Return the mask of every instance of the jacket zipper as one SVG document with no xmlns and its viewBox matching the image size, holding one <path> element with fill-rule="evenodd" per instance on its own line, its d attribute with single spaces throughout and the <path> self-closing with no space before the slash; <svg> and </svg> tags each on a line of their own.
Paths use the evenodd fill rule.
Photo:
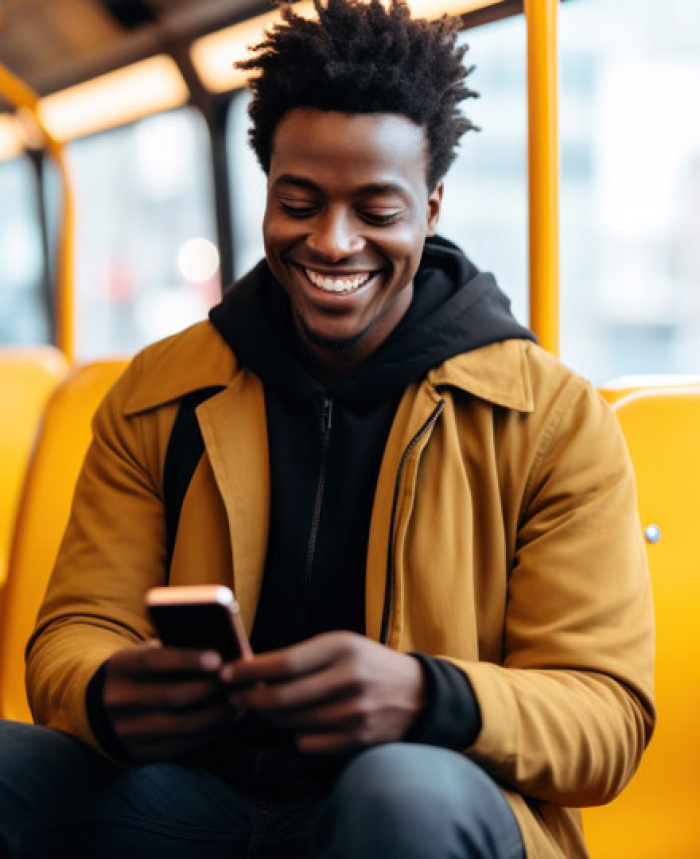
<svg viewBox="0 0 700 859">
<path fill-rule="evenodd" d="M 387 572 L 380 636 L 380 643 L 387 644 L 391 606 L 393 599 L 395 580 L 395 568 L 394 533 L 398 508 L 398 502 L 404 467 L 411 452 L 427 432 L 431 430 L 445 407 L 445 400 L 440 400 L 436 407 L 408 444 L 403 453 L 400 460 L 395 484 L 390 524 L 388 549 Z"/>
<path fill-rule="evenodd" d="M 326 482 L 327 464 L 332 423 L 333 405 L 334 401 L 330 395 L 324 395 L 321 399 L 321 450 L 320 465 L 310 529 L 305 570 L 304 582 L 306 598 L 304 602 L 303 621 L 303 629 L 306 630 L 308 619 L 308 599 L 312 581 L 313 569 L 317 545 L 320 519 Z"/>
</svg>

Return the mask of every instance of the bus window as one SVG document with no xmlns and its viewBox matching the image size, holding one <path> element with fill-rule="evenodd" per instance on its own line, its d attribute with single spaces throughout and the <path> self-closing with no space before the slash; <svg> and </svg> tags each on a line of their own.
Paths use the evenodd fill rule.
<svg viewBox="0 0 700 859">
<path fill-rule="evenodd" d="M 233 217 L 234 275 L 237 279 L 251 268 L 264 254 L 262 235 L 262 222 L 266 197 L 266 183 L 265 176 L 248 142 L 249 119 L 247 112 L 250 99 L 248 91 L 244 90 L 238 93 L 232 100 L 228 114 L 227 133 L 227 146 L 229 157 L 231 184 L 230 192 Z"/>
<path fill-rule="evenodd" d="M 527 325 L 528 305 L 528 217 L 527 138 L 527 58 L 526 23 L 522 14 L 502 21 L 463 32 L 459 38 L 471 45 L 464 62 L 476 64 L 476 69 L 468 79 L 469 86 L 481 94 L 479 99 L 465 102 L 463 110 L 481 130 L 464 135 L 457 159 L 447 175 L 439 232 L 460 245 L 479 268 L 493 272 L 502 288 L 511 299 L 516 316 Z"/>
<path fill-rule="evenodd" d="M 700 84 L 700 4 L 679 0 L 576 0 L 561 6 L 560 29 L 562 184 L 562 358 L 598 383 L 628 373 L 691 373 L 700 371 L 700 115 L 696 103 Z"/>
<path fill-rule="evenodd" d="M 50 333 L 47 311 L 41 296 L 41 286 L 43 275 L 43 251 L 38 206 L 37 180 L 28 157 L 19 157 L 0 163 L 0 344 L 34 344 L 48 341 Z"/>
<path fill-rule="evenodd" d="M 205 123 L 196 111 L 185 108 L 144 119 L 131 125 L 71 143 L 68 150 L 77 199 L 76 322 L 76 352 L 82 360 L 112 353 L 130 352 L 205 317 L 210 306 L 218 301 L 220 294 L 219 259 L 215 239 L 209 143 Z"/>
</svg>

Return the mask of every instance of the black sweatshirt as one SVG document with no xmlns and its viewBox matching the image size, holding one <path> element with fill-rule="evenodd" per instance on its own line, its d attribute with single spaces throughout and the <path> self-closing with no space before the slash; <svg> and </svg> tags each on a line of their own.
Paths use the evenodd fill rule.
<svg viewBox="0 0 700 859">
<path fill-rule="evenodd" d="M 534 337 L 511 317 L 509 301 L 489 274 L 480 273 L 454 245 L 440 238 L 428 239 L 414 284 L 414 299 L 407 313 L 385 342 L 354 373 L 326 388 L 308 373 L 298 352 L 287 297 L 263 261 L 241 280 L 210 313 L 211 322 L 235 353 L 240 364 L 251 369 L 263 381 L 269 444 L 271 491 L 270 531 L 263 586 L 251 638 L 252 650 L 260 652 L 287 646 L 322 632 L 341 629 L 364 633 L 365 562 L 371 512 L 381 459 L 396 408 L 406 387 L 452 356 L 501 340 Z M 235 730 L 224 754 L 219 740 L 202 762 L 242 788 L 272 798 L 322 789 L 345 761 L 344 756 L 310 757 L 295 750 L 291 739 L 254 718 L 248 718 Z M 480 729 L 479 709 L 467 678 L 452 663 L 422 654 L 415 654 L 424 669 L 428 691 L 428 706 L 406 739 L 460 749 L 474 741 Z"/>
</svg>

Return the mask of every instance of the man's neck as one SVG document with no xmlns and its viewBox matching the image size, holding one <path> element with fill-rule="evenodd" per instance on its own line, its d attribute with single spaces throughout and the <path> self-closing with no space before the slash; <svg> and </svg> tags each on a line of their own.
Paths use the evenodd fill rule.
<svg viewBox="0 0 700 859">
<path fill-rule="evenodd" d="M 321 384 L 327 387 L 349 376 L 385 342 L 401 321 L 410 307 L 413 297 L 413 288 L 411 284 L 411 288 L 403 291 L 393 304 L 389 305 L 381 315 L 375 318 L 370 326 L 349 342 L 322 340 L 306 329 L 299 318 L 293 317 L 293 336 L 298 356 L 309 373 Z"/>
</svg>

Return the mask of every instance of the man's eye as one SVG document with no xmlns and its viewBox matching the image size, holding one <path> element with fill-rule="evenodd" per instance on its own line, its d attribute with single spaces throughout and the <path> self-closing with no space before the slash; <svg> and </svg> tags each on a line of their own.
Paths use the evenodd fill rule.
<svg viewBox="0 0 700 859">
<path fill-rule="evenodd" d="M 312 216 L 317 211 L 317 207 L 315 205 L 302 203 L 291 203 L 280 201 L 278 202 L 283 212 L 297 218 L 303 218 Z"/>
<path fill-rule="evenodd" d="M 399 220 L 402 215 L 402 210 L 384 211 L 380 211 L 364 210 L 359 213 L 361 218 L 369 224 L 377 226 L 388 226 Z"/>
</svg>

